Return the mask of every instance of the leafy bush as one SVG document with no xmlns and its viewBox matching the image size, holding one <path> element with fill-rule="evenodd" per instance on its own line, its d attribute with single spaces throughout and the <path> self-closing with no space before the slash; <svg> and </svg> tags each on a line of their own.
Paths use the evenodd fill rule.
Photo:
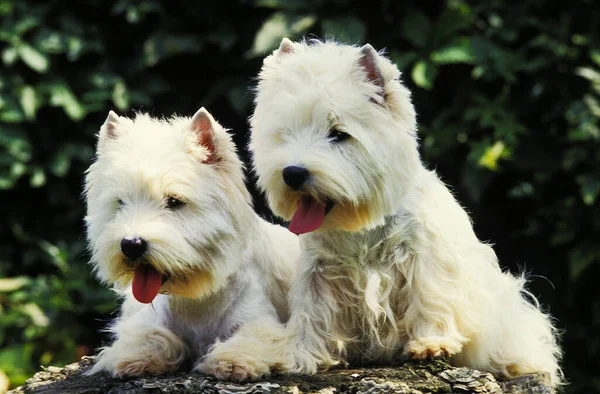
<svg viewBox="0 0 600 394">
<path fill-rule="evenodd" d="M 250 86 L 260 67 L 262 56 L 276 47 L 283 36 L 299 38 L 307 33 L 353 43 L 370 42 L 377 48 L 384 48 L 403 71 L 403 80 L 412 89 L 420 120 L 423 157 L 437 169 L 472 213 L 480 238 L 495 240 L 502 263 L 516 271 L 520 265 L 553 281 L 555 288 L 534 277 L 531 286 L 558 319 L 558 326 L 565 329 L 566 371 L 572 382 L 569 392 L 600 392 L 600 384 L 593 366 L 600 347 L 600 305 L 595 284 L 600 261 L 598 196 L 600 192 L 600 129 L 600 11 L 591 0 L 528 0 L 507 3 L 499 0 L 485 0 L 473 6 L 459 0 L 408 2 L 349 0 L 272 0 L 201 2 L 134 0 L 71 2 L 64 0 L 0 0 L 0 123 L 0 367 L 16 386 L 43 364 L 64 364 L 92 351 L 102 340 L 98 333 L 116 306 L 109 291 L 96 284 L 88 268 L 82 222 L 85 206 L 80 196 L 83 172 L 92 159 L 96 133 L 110 108 L 129 115 L 139 109 L 158 115 L 191 114 L 203 104 L 226 125 L 237 131 L 235 138 L 245 159 L 246 119 L 251 110 Z M 256 193 L 256 210 L 268 216 L 262 198 Z"/>
</svg>

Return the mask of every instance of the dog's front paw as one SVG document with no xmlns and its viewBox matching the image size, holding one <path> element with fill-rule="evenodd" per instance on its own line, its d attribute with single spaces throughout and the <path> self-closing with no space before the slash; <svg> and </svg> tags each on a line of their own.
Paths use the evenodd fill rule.
<svg viewBox="0 0 600 394">
<path fill-rule="evenodd" d="M 174 364 L 154 355 L 147 355 L 143 358 L 131 359 L 125 359 L 118 362 L 114 367 L 112 372 L 114 377 L 136 377 L 152 375 L 160 375 L 177 370 L 177 364 Z"/>
<path fill-rule="evenodd" d="M 179 364 L 179 360 L 168 359 L 165 355 L 157 352 L 152 353 L 141 352 L 129 353 L 113 348 L 106 348 L 99 354 L 97 362 L 87 374 L 89 375 L 104 371 L 109 372 L 112 376 L 121 378 L 126 377 L 137 377 L 151 375 L 160 375 L 166 373 L 175 371 Z"/>
<path fill-rule="evenodd" d="M 218 356 L 214 355 L 210 355 L 203 361 L 194 368 L 201 372 L 215 376 L 218 380 L 238 382 L 239 383 L 257 380 L 270 374 L 270 370 L 269 365 L 253 357 L 239 355 L 234 357 L 223 355 Z"/>
<path fill-rule="evenodd" d="M 187 350 L 184 343 L 172 333 L 165 329 L 157 328 L 157 329 L 141 332 L 139 336 L 118 339 L 111 347 L 104 348 L 99 354 L 96 363 L 87 374 L 94 374 L 101 371 L 107 371 L 115 377 L 136 377 L 150 375 L 159 375 L 176 371 L 186 356 Z"/>
<path fill-rule="evenodd" d="M 416 360 L 425 360 L 439 358 L 448 358 L 462 350 L 462 345 L 460 342 L 447 337 L 439 336 L 432 336 L 430 337 L 424 337 L 409 341 L 406 345 L 404 351 L 408 358 Z"/>
</svg>

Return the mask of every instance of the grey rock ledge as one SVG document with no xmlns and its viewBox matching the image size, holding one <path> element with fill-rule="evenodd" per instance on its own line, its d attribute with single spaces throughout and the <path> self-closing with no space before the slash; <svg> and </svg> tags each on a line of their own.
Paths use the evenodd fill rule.
<svg viewBox="0 0 600 394">
<path fill-rule="evenodd" d="M 391 367 L 358 368 L 333 370 L 312 376 L 290 375 L 279 375 L 271 377 L 268 381 L 240 384 L 218 381 L 212 377 L 197 373 L 183 372 L 157 377 L 122 379 L 115 379 L 106 374 L 87 376 L 83 374 L 93 363 L 94 357 L 85 357 L 78 363 L 70 364 L 63 368 L 48 367 L 31 378 L 22 386 L 8 393 L 45 394 L 49 393 L 64 394 L 101 394 L 202 393 L 236 394 L 249 393 L 288 393 L 293 394 L 308 393 L 335 394 L 342 393 L 365 394 L 393 394 L 457 393 L 464 394 L 472 393 L 485 394 L 519 393 L 528 394 L 550 394 L 549 377 L 545 372 L 527 375 L 509 381 L 496 380 L 490 373 L 464 368 L 454 368 L 442 361 L 422 363 L 408 363 Z"/>
</svg>

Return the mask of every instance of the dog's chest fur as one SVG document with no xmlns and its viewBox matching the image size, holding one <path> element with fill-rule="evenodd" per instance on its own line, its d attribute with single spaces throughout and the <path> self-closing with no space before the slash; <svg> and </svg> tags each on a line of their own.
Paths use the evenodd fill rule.
<svg viewBox="0 0 600 394">
<path fill-rule="evenodd" d="M 225 286 L 206 298 L 201 300 L 191 299 L 183 297 L 171 297 L 165 310 L 163 319 L 168 327 L 188 344 L 195 357 L 200 357 L 204 355 L 211 344 L 217 340 L 226 340 L 251 316 L 263 314 L 268 315 L 275 315 L 275 310 L 260 285 L 260 277 L 256 272 L 253 266 L 253 262 L 249 262 L 237 273 L 232 275 Z"/>
<path fill-rule="evenodd" d="M 407 306 L 406 285 L 406 277 L 413 255 L 410 247 L 413 237 L 414 224 L 407 214 L 400 213 L 386 219 L 385 225 L 361 233 L 333 232 L 312 235 L 307 244 L 308 250 L 315 259 L 315 273 L 319 278 L 319 283 L 327 287 L 326 294 L 334 300 L 337 311 L 333 318 L 338 321 L 333 326 L 338 330 L 334 335 L 344 342 L 349 354 L 356 358 L 364 360 L 383 359 L 391 359 L 396 357 L 407 336 L 402 319 Z"/>
</svg>

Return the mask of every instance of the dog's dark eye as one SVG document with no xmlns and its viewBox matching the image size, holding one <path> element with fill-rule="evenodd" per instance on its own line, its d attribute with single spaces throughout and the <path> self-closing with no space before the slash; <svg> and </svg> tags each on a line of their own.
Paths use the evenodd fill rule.
<svg viewBox="0 0 600 394">
<path fill-rule="evenodd" d="M 124 204 L 123 200 L 119 199 L 117 200 L 117 204 L 119 208 L 123 206 L 124 206 Z"/>
<path fill-rule="evenodd" d="M 346 140 L 351 137 L 350 136 L 350 135 L 335 128 L 331 129 L 328 136 L 329 140 L 333 143 L 339 143 Z"/>
<path fill-rule="evenodd" d="M 171 210 L 179 208 L 184 205 L 184 202 L 176 197 L 172 196 L 171 196 L 166 199 L 166 207 Z"/>
</svg>

